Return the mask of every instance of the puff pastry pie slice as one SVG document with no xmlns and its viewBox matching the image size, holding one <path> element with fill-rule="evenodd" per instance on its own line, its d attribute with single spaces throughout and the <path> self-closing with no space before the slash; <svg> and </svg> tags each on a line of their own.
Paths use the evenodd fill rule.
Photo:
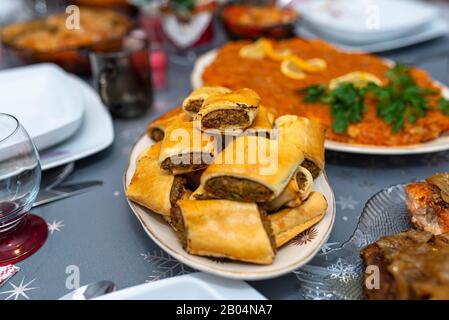
<svg viewBox="0 0 449 320">
<path fill-rule="evenodd" d="M 159 157 L 159 163 L 162 169 L 167 171 L 175 175 L 183 174 L 199 170 L 205 169 L 208 164 L 212 162 L 215 151 L 220 147 L 216 145 L 221 143 L 221 137 L 206 134 L 197 129 L 193 122 L 185 122 L 178 125 L 174 125 L 167 128 L 164 139 L 161 145 L 161 149 Z"/>
<path fill-rule="evenodd" d="M 180 200 L 177 207 L 172 209 L 173 220 L 181 242 L 188 253 L 202 256 L 221 257 L 259 264 L 271 264 L 275 256 L 276 248 L 270 225 L 263 211 L 260 211 L 256 204 L 224 200 Z"/>
<path fill-rule="evenodd" d="M 126 194 L 129 199 L 161 215 L 170 216 L 170 208 L 175 205 L 178 200 L 189 197 L 191 193 L 185 188 L 186 178 L 171 175 L 160 168 L 158 161 L 161 143 L 157 142 L 141 154 L 139 157 L 136 169 L 130 184 L 126 190 Z"/>
<path fill-rule="evenodd" d="M 217 130 L 221 133 L 226 134 L 234 134 L 239 133 L 243 130 L 251 126 L 255 119 L 257 114 L 260 102 L 260 98 L 257 93 L 250 89 L 245 88 L 229 93 L 209 96 L 204 102 L 194 119 L 198 121 L 200 127 L 202 131 L 211 130 Z"/>
<path fill-rule="evenodd" d="M 219 86 L 205 86 L 195 90 L 183 101 L 182 106 L 182 110 L 188 115 L 192 117 L 196 115 L 200 109 L 204 101 L 210 96 L 217 94 L 224 94 L 232 92 L 227 88 Z"/>
<path fill-rule="evenodd" d="M 210 196 L 221 199 L 251 202 L 265 202 L 270 201 L 280 195 L 291 179 L 304 159 L 303 153 L 297 148 L 287 142 L 281 142 L 263 137 L 243 135 L 232 140 L 223 151 L 218 154 L 211 165 L 206 169 L 201 178 L 201 185 Z"/>
<path fill-rule="evenodd" d="M 321 221 L 324 216 L 328 206 L 327 202 L 324 196 L 317 192 L 312 192 L 309 197 L 301 206 L 293 208 L 286 208 L 268 216 L 274 234 L 276 245 L 279 248 L 299 234 Z"/>
<path fill-rule="evenodd" d="M 147 132 L 148 136 L 156 142 L 163 140 L 166 130 L 169 126 L 181 124 L 181 123 L 191 121 L 192 119 L 191 117 L 183 113 L 181 107 L 178 107 L 166 113 L 157 119 L 150 123 L 147 127 Z"/>
<path fill-rule="evenodd" d="M 274 122 L 274 114 L 267 109 L 267 108 L 262 105 L 260 105 L 255 119 L 251 126 L 246 130 L 246 134 L 263 136 L 266 137 L 270 137 L 271 132 Z"/>
<path fill-rule="evenodd" d="M 314 178 L 318 177 L 318 176 L 324 168 L 325 163 L 324 159 L 325 153 L 324 145 L 325 135 L 325 128 L 321 123 L 293 115 L 286 115 L 280 117 L 275 120 L 275 126 L 278 130 L 278 139 L 289 142 L 295 145 L 304 152 L 305 160 L 302 166 L 309 170 Z"/>
<path fill-rule="evenodd" d="M 313 183 L 313 178 L 311 174 L 308 170 L 303 167 L 299 167 L 297 171 L 292 178 L 289 183 L 281 194 L 277 197 L 271 201 L 263 205 L 263 207 L 266 211 L 271 212 L 279 210 L 282 207 L 296 207 L 302 204 L 304 200 L 306 200 L 312 191 Z"/>
</svg>

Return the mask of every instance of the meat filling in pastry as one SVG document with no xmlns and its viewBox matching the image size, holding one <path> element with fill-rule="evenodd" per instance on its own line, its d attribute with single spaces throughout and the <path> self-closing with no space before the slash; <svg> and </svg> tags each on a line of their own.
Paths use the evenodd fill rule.
<svg viewBox="0 0 449 320">
<path fill-rule="evenodd" d="M 228 88 L 217 86 L 212 86 L 208 87 L 202 87 L 193 91 L 183 102 L 182 107 L 183 111 L 190 116 L 193 117 L 197 114 L 201 107 L 204 101 L 210 96 L 217 94 L 223 94 L 232 92 Z"/>
<path fill-rule="evenodd" d="M 217 141 L 215 137 L 202 132 L 196 129 L 193 122 L 184 122 L 180 124 L 168 127 L 163 142 L 162 140 L 161 149 L 159 157 L 159 162 L 162 169 L 176 175 L 183 174 L 199 170 L 203 170 L 208 164 L 212 162 L 215 151 L 218 147 L 216 145 Z"/>
<path fill-rule="evenodd" d="M 148 136 L 156 142 L 161 141 L 164 139 L 166 129 L 172 125 L 182 124 L 180 123 L 191 121 L 192 118 L 183 113 L 181 107 L 178 107 L 174 109 L 164 114 L 164 115 L 150 123 L 147 128 L 147 132 Z"/>
<path fill-rule="evenodd" d="M 199 122 L 201 130 L 215 129 L 223 133 L 228 133 L 239 132 L 251 126 L 257 114 L 260 101 L 260 97 L 253 90 L 244 88 L 231 93 L 212 95 L 207 98 L 202 105 L 195 118 Z"/>
<path fill-rule="evenodd" d="M 212 197 L 231 200 L 250 202 L 265 202 L 270 201 L 280 195 L 291 179 L 304 159 L 301 151 L 293 145 L 286 142 L 281 143 L 276 140 L 271 140 L 264 137 L 243 135 L 233 139 L 223 151 L 217 155 L 213 162 L 204 172 L 201 179 L 201 183 L 205 191 Z"/>
<path fill-rule="evenodd" d="M 204 256 L 219 257 L 261 264 L 272 264 L 275 254 L 276 248 L 270 225 L 264 212 L 260 210 L 255 203 L 247 203 L 224 200 L 180 200 L 177 207 L 172 209 L 172 218 L 179 238 L 185 249 L 191 254 Z"/>
</svg>

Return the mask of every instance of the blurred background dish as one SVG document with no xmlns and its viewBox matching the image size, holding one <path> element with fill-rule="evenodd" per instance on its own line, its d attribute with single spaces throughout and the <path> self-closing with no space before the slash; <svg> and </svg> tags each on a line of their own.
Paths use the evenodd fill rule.
<svg viewBox="0 0 449 320">
<path fill-rule="evenodd" d="M 134 12 L 136 9 L 134 5 L 128 0 L 74 0 L 72 1 L 67 1 L 69 2 L 76 5 L 81 6 L 87 6 L 101 8 L 106 8 L 113 9 L 124 10 L 128 12 Z"/>
<path fill-rule="evenodd" d="M 410 34 L 408 34 L 396 39 L 357 44 L 353 43 L 349 44 L 345 43 L 344 44 L 334 40 L 328 40 L 329 42 L 342 49 L 352 51 L 361 51 L 374 53 L 397 49 L 417 44 L 444 36 L 449 34 L 449 25 L 446 19 L 439 17 L 419 30 Z M 307 39 L 313 39 L 320 38 L 314 32 L 304 25 L 296 27 L 296 34 Z"/>
<path fill-rule="evenodd" d="M 294 34 L 295 27 L 299 20 L 299 14 L 289 7 L 281 7 L 270 1 L 252 1 L 232 0 L 225 3 L 220 10 L 220 15 L 221 21 L 227 34 L 230 39 L 256 39 L 262 37 L 278 38 L 276 39 L 292 37 Z"/>
<path fill-rule="evenodd" d="M 90 51 L 111 52 L 120 46 L 123 38 L 133 26 L 131 20 L 127 17 L 111 10 L 100 10 L 83 7 L 79 9 L 84 21 L 78 30 L 71 30 L 66 28 L 66 21 L 67 17 L 65 13 L 58 13 L 26 22 L 11 24 L 4 27 L 1 33 L 3 44 L 12 51 L 26 63 L 51 62 L 58 64 L 68 71 L 80 74 L 85 74 L 89 72 L 89 62 L 87 53 Z"/>
<path fill-rule="evenodd" d="M 316 0 L 312 1 L 308 0 L 295 3 L 295 8 L 302 14 L 304 21 L 304 25 L 318 35 L 328 40 L 333 40 L 341 43 L 354 44 L 363 44 L 400 38 L 406 35 L 416 32 L 431 22 L 438 16 L 438 12 L 436 8 L 420 1 L 392 0 L 361 1 L 357 0 Z"/>
</svg>

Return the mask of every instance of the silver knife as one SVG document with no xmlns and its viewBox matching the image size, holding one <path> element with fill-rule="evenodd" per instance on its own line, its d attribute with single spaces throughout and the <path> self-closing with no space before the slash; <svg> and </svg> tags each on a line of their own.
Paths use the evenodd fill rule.
<svg viewBox="0 0 449 320">
<path fill-rule="evenodd" d="M 104 184 L 100 181 L 90 181 L 88 182 L 84 182 L 66 185 L 58 186 L 53 187 L 40 190 L 36 199 L 32 207 L 40 206 L 45 204 L 77 195 L 84 193 Z"/>
</svg>

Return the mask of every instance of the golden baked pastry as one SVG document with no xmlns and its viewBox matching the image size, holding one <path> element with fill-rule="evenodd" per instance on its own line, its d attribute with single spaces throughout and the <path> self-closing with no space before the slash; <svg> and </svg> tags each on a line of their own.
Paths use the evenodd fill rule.
<svg viewBox="0 0 449 320">
<path fill-rule="evenodd" d="M 302 166 L 309 170 L 314 178 L 318 177 L 318 176 L 324 168 L 325 160 L 324 161 L 325 153 L 324 145 L 325 135 L 325 127 L 318 122 L 310 120 L 306 118 L 293 115 L 287 115 L 276 118 L 275 122 L 275 128 L 278 129 L 277 135 L 279 140 L 289 142 L 297 146 L 304 154 L 305 160 Z"/>
<path fill-rule="evenodd" d="M 276 250 L 270 227 L 263 212 L 261 212 L 256 204 L 224 200 L 180 200 L 177 207 L 172 210 L 173 217 L 180 240 L 187 251 L 191 254 L 204 256 L 221 257 L 260 264 L 272 264 Z"/>
<path fill-rule="evenodd" d="M 207 130 L 214 129 L 225 134 L 232 134 L 235 132 L 239 133 L 243 130 L 251 126 L 257 114 L 260 102 L 260 98 L 257 93 L 250 89 L 244 88 L 230 93 L 222 94 L 218 94 L 210 96 L 204 101 L 195 118 L 198 122 L 201 130 Z"/>
<path fill-rule="evenodd" d="M 138 161 L 136 169 L 130 184 L 126 190 L 126 194 L 129 199 L 159 214 L 169 216 L 171 207 L 176 204 L 177 200 L 190 197 L 190 192 L 185 187 L 185 178 L 178 176 L 174 176 L 169 174 L 160 168 L 158 161 L 161 144 L 160 142 L 154 144 L 140 155 Z"/>
<path fill-rule="evenodd" d="M 293 208 L 286 208 L 268 216 L 274 235 L 277 247 L 280 247 L 299 234 L 319 222 L 323 218 L 328 206 L 325 197 L 321 194 L 317 192 L 312 192 L 309 197 L 301 206 Z"/>
<path fill-rule="evenodd" d="M 259 104 L 259 108 L 255 119 L 251 126 L 247 130 L 246 128 L 245 134 L 255 134 L 261 136 L 270 137 L 271 132 L 274 122 L 274 114 L 268 110 L 265 106 Z"/>
<path fill-rule="evenodd" d="M 161 144 L 161 149 L 159 157 L 159 161 L 161 168 L 175 175 L 182 174 L 204 169 L 212 160 L 215 153 L 217 141 L 217 137 L 204 133 L 196 128 L 194 122 L 183 122 L 176 125 L 169 126 L 166 130 L 166 132 Z"/>
<path fill-rule="evenodd" d="M 264 209 L 269 212 L 273 212 L 279 210 L 282 206 L 289 207 L 296 207 L 302 204 L 303 201 L 306 200 L 312 191 L 313 183 L 313 178 L 311 174 L 308 170 L 303 167 L 299 167 L 297 171 L 293 176 L 288 184 L 280 195 L 274 199 L 267 203 L 263 204 Z"/>
<path fill-rule="evenodd" d="M 216 198 L 252 202 L 267 202 L 280 195 L 291 179 L 304 159 L 303 152 L 288 142 L 282 142 L 261 137 L 244 135 L 233 139 L 222 152 L 217 155 L 213 162 L 204 172 L 201 179 L 201 184 L 207 193 Z"/>
<path fill-rule="evenodd" d="M 180 124 L 184 122 L 188 122 L 193 119 L 187 115 L 183 112 L 181 107 L 177 107 L 166 113 L 150 123 L 147 127 L 147 133 L 150 138 L 157 142 L 163 140 L 165 132 L 168 127 L 172 125 L 176 125 Z"/>
<path fill-rule="evenodd" d="M 182 110 L 188 115 L 192 117 L 196 116 L 202 105 L 205 100 L 210 96 L 217 94 L 224 94 L 232 92 L 228 88 L 217 86 L 212 87 L 202 87 L 197 89 L 190 93 L 190 95 L 183 101 L 182 106 Z"/>
</svg>

